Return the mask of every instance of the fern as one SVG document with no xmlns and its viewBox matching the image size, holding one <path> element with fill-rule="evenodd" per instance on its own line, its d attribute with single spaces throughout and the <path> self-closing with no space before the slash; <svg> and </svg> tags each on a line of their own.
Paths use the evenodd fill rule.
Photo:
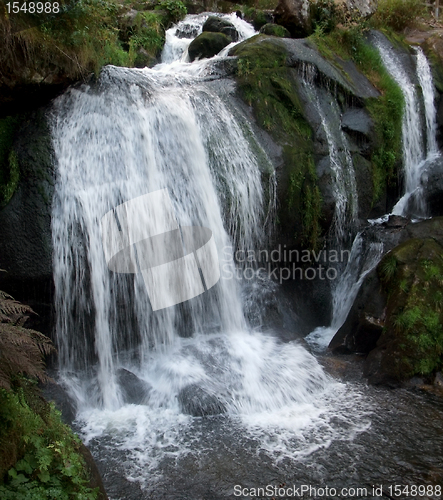
<svg viewBox="0 0 443 500">
<path fill-rule="evenodd" d="M 0 291 L 0 388 L 11 389 L 11 381 L 16 375 L 23 374 L 44 381 L 48 381 L 43 358 L 55 350 L 51 340 L 40 332 L 24 327 L 30 314 L 36 314 L 31 307 L 23 304 L 15 300 L 7 293 Z"/>
</svg>

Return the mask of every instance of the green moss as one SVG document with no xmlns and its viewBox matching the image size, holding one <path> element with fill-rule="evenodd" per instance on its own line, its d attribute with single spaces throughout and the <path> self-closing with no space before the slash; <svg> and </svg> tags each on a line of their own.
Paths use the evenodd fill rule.
<svg viewBox="0 0 443 500">
<path fill-rule="evenodd" d="M 253 25 L 255 30 L 261 30 L 259 29 L 268 23 L 268 19 L 263 11 L 259 9 L 252 7 L 243 6 L 243 11 L 244 19 L 249 22 Z"/>
<path fill-rule="evenodd" d="M 286 52 L 283 44 L 277 39 L 259 35 L 233 48 L 233 54 L 238 56 L 237 77 L 239 91 L 245 101 L 253 108 L 258 124 L 270 133 L 276 142 L 282 145 L 284 166 L 279 182 L 281 192 L 280 199 L 284 200 L 280 207 L 278 218 L 280 222 L 298 242 L 315 248 L 320 232 L 321 200 L 313 158 L 312 130 L 304 115 L 303 108 L 298 95 L 298 76 L 295 70 L 286 67 Z"/>
<path fill-rule="evenodd" d="M 12 147 L 15 136 L 21 121 L 20 117 L 15 116 L 13 117 L 10 116 L 0 120 L 0 207 L 5 206 L 11 199 L 19 183 L 20 174 L 17 156 Z"/>
<path fill-rule="evenodd" d="M 270 23 L 266 24 L 260 28 L 260 33 L 262 33 L 266 35 L 279 37 L 282 38 L 290 38 L 290 33 L 287 29 L 282 26 L 276 24 Z"/>
<path fill-rule="evenodd" d="M 316 45 L 321 54 L 336 65 L 340 66 L 340 61 L 337 56 L 346 60 L 352 60 L 358 68 L 381 93 L 380 97 L 366 99 L 365 106 L 374 122 L 375 136 L 375 146 L 372 151 L 371 157 L 373 188 L 373 204 L 377 202 L 390 184 L 396 182 L 398 175 L 398 168 L 401 164 L 402 152 L 401 144 L 402 136 L 402 119 L 404 107 L 404 98 L 399 86 L 386 70 L 377 49 L 368 44 L 365 40 L 361 29 L 357 28 L 336 30 L 327 35 L 316 34 L 310 38 Z"/>
<path fill-rule="evenodd" d="M 160 13 L 149 11 L 138 13 L 135 19 L 135 25 L 129 40 L 130 53 L 134 55 L 134 63 L 138 48 L 143 48 L 154 59 L 160 55 L 165 42 L 165 30 L 163 24 L 163 19 Z"/>
<path fill-rule="evenodd" d="M 38 391 L 31 381 L 22 380 L 13 392 L 0 389 L 0 442 L 2 450 L 0 477 L 0 497 L 5 500 L 68 500 L 74 498 L 80 500 L 95 500 L 99 492 L 88 487 L 88 478 L 84 461 L 79 452 L 81 442 L 68 427 L 61 422 L 60 415 L 53 405 L 49 405 L 39 396 Z"/>
<path fill-rule="evenodd" d="M 166 13 L 163 16 L 162 23 L 165 29 L 168 29 L 172 24 L 176 23 L 181 20 L 186 16 L 187 12 L 186 6 L 179 0 L 161 0 L 159 4 L 155 8 Z"/>
<path fill-rule="evenodd" d="M 413 239 L 407 241 L 388 254 L 379 265 L 379 271 L 383 287 L 388 296 L 386 324 L 378 344 L 387 344 L 396 355 L 385 361 L 393 378 L 401 380 L 417 375 L 427 376 L 432 374 L 443 365 L 443 296 L 442 292 L 443 282 L 443 248 L 433 239 Z"/>
</svg>

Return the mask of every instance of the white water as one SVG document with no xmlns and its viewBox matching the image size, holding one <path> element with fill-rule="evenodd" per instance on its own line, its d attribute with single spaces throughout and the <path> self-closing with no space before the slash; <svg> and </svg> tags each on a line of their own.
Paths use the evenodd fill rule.
<svg viewBox="0 0 443 500">
<path fill-rule="evenodd" d="M 431 70 L 429 63 L 421 47 L 416 47 L 417 59 L 416 58 L 417 75 L 422 91 L 425 111 L 426 125 L 426 156 L 428 160 L 439 155 L 436 137 L 437 128 L 435 99 L 436 99 Z"/>
<path fill-rule="evenodd" d="M 332 318 L 330 326 L 317 328 L 305 338 L 315 349 L 322 350 L 326 349 L 336 333 L 345 321 L 361 286 L 365 277 L 377 266 L 383 254 L 383 245 L 379 242 L 371 242 L 367 244 L 367 248 L 364 247 L 364 240 L 361 233 L 358 233 L 353 242 L 349 258 L 343 273 L 341 273 L 335 286 L 332 291 Z"/>
<path fill-rule="evenodd" d="M 210 15 L 215 15 L 210 13 L 203 13 L 196 15 L 187 15 L 184 20 L 175 25 L 166 31 L 166 42 L 162 54 L 162 63 L 171 63 L 175 61 L 189 62 L 188 52 L 188 48 L 193 39 L 201 33 L 203 25 Z M 238 43 L 252 36 L 256 33 L 252 26 L 242 20 L 234 13 L 230 14 L 220 15 L 217 16 L 232 23 L 237 30 L 239 37 Z M 220 56 L 225 56 L 236 43 L 231 43 L 220 52 Z"/>
<path fill-rule="evenodd" d="M 350 439 L 369 425 L 354 405 L 360 394 L 346 386 L 333 381 L 325 374 L 314 357 L 296 342 L 282 343 L 271 335 L 252 330 L 248 327 L 242 290 L 247 283 L 223 277 L 223 268 L 232 270 L 232 248 L 255 249 L 266 244 L 266 235 L 272 227 L 275 183 L 271 165 L 244 116 L 229 106 L 230 88 L 221 86 L 211 61 L 188 63 L 178 60 L 147 70 L 106 67 L 96 87 L 83 86 L 60 96 L 54 107 L 52 128 L 58 171 L 53 213 L 54 277 L 56 288 L 57 331 L 61 379 L 77 402 L 85 439 L 108 437 L 118 449 L 130 451 L 132 459 L 126 477 L 145 483 L 150 480 L 146 469 L 154 470 L 164 457 L 186 454 L 194 443 L 187 433 L 194 419 L 182 413 L 177 397 L 181 389 L 192 383 L 221 400 L 232 423 L 257 440 L 259 448 L 275 458 L 299 458 L 338 439 Z M 104 214 L 118 205 L 143 194 L 165 188 L 169 191 L 179 225 L 198 225 L 211 228 L 219 251 L 222 278 L 212 291 L 181 305 L 153 312 L 140 275 L 119 275 L 108 271 L 104 257 L 99 222 Z M 145 405 L 127 404 L 116 373 L 122 367 L 132 371 L 151 388 Z M 131 224 L 149 227 L 152 221 L 143 214 Z M 260 283 L 247 301 L 259 301 L 262 287 Z M 181 51 L 165 47 L 176 58 L 181 58 Z M 262 181 L 263 171 L 270 180 Z"/>
<path fill-rule="evenodd" d="M 426 58 L 420 48 L 417 49 L 417 60 L 416 67 L 417 77 L 422 90 L 426 120 L 426 137 L 422 137 L 423 124 L 420 111 L 420 100 L 414 84 L 403 67 L 393 48 L 379 40 L 376 44 L 384 64 L 391 75 L 399 85 L 404 96 L 405 106 L 402 124 L 403 164 L 405 181 L 404 194 L 394 207 L 392 213 L 396 215 L 411 215 L 411 208 L 416 216 L 425 216 L 426 212 L 421 183 L 422 175 L 426 168 L 427 162 L 433 159 L 438 155 L 438 151 L 435 137 L 436 131 L 436 115 L 434 99 L 434 92 L 430 68 Z M 410 207 L 413 201 L 413 208 Z"/>
</svg>

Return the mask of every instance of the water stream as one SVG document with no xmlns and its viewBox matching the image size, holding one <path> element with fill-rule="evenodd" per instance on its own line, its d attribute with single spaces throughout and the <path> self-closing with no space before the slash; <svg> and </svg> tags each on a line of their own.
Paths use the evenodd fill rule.
<svg viewBox="0 0 443 500">
<path fill-rule="evenodd" d="M 420 98 L 415 85 L 400 61 L 392 46 L 388 44 L 384 38 L 378 37 L 376 44 L 384 64 L 391 75 L 399 85 L 403 94 L 405 102 L 405 107 L 402 124 L 403 163 L 404 177 L 404 193 L 391 212 L 395 215 L 426 217 L 426 208 L 423 196 L 421 179 L 428 163 L 439 155 L 436 141 L 436 121 L 435 98 L 431 72 L 429 64 L 420 47 L 416 48 L 416 75 L 422 91 L 424 107 L 425 123 L 423 123 L 420 105 Z M 423 135 L 423 127 L 427 132 Z"/>
<path fill-rule="evenodd" d="M 206 16 L 191 16 L 168 32 L 162 63 L 152 69 L 105 68 L 96 84 L 75 87 L 56 100 L 53 110 L 52 129 L 58 172 L 53 212 L 54 273 L 60 370 L 59 378 L 77 402 L 76 428 L 91 448 L 100 466 L 111 499 L 233 499 L 234 484 L 260 486 L 293 482 L 341 487 L 355 485 L 371 487 L 364 478 L 371 477 L 378 482 L 399 480 L 403 473 L 416 482 L 429 482 L 429 469 L 440 467 L 432 459 L 443 446 L 443 433 L 431 425 L 443 413 L 438 403 L 404 391 L 393 402 L 382 392 L 368 388 L 357 379 L 348 384 L 331 377 L 300 340 L 282 341 L 275 332 L 253 328 L 248 303 L 261 303 L 259 314 L 266 314 L 266 290 L 274 284 L 264 276 L 254 287 L 255 273 L 234 259 L 235 250 L 266 250 L 275 220 L 275 176 L 271 162 L 257 140 L 246 115 L 232 104 L 233 85 L 225 79 L 215 60 L 189 63 L 185 60 L 189 38 L 179 38 L 183 32 L 197 35 Z M 117 274 L 108 269 L 104 256 L 100 221 L 105 214 L 123 203 L 164 188 L 168 192 L 178 225 L 209 227 L 216 243 L 221 272 L 220 281 L 207 292 L 178 305 L 155 311 L 140 273 Z M 365 244 L 360 234 L 355 238 L 347 268 L 335 289 L 333 330 L 340 326 L 365 275 L 375 266 L 381 254 L 380 244 Z M 183 408 L 188 391 L 207 396 L 222 408 L 221 414 L 200 418 L 189 415 Z M 432 442 L 413 436 L 408 444 L 399 431 L 402 426 L 421 421 L 421 412 L 404 410 L 424 405 L 433 416 L 425 433 L 434 436 Z M 329 146 L 330 158 L 340 180 L 340 165 L 350 166 L 344 135 L 339 147 L 319 106 Z M 146 388 L 144 401 L 130 402 L 122 375 L 130 373 Z M 337 217 L 337 226 L 346 227 L 340 217 L 356 217 L 356 196 L 352 196 Z M 148 213 L 140 213 L 126 222 L 133 227 L 151 228 L 154 223 Z M 369 475 L 366 463 L 379 447 L 384 449 L 377 460 L 385 473 Z M 235 18 L 242 39 L 254 34 L 249 25 Z M 325 345 L 324 330 L 312 343 Z M 165 248 L 165 260 L 174 259 L 170 249 Z M 404 463 L 399 466 L 396 454 L 399 449 Z M 340 472 L 346 467 L 349 478 Z"/>
</svg>

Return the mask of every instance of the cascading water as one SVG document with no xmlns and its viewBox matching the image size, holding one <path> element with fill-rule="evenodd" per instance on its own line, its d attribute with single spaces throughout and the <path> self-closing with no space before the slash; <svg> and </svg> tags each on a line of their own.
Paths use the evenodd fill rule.
<svg viewBox="0 0 443 500">
<path fill-rule="evenodd" d="M 203 14 L 185 16 L 186 18 L 166 31 L 166 42 L 162 54 L 162 63 L 172 63 L 176 61 L 188 61 L 188 47 L 194 38 L 202 32 L 202 26 L 209 16 L 208 12 Z M 218 16 L 232 23 L 235 27 L 239 36 L 239 42 L 244 40 L 254 35 L 255 31 L 251 25 L 242 21 L 235 13 Z M 221 56 L 226 55 L 234 44 L 230 44 L 221 52 Z"/>
<path fill-rule="evenodd" d="M 382 245 L 373 241 L 365 248 L 361 232 L 355 236 L 355 230 L 358 217 L 358 197 L 354 167 L 347 140 L 342 130 L 333 125 L 340 122 L 340 114 L 337 102 L 328 90 L 320 90 L 314 85 L 315 69 L 312 65 L 305 65 L 302 69 L 302 81 L 308 97 L 314 104 L 317 111 L 327 140 L 330 164 L 333 174 L 335 203 L 334 224 L 334 233 L 331 245 L 344 249 L 353 241 L 347 262 L 338 263 L 341 272 L 339 278 L 331 283 L 332 295 L 332 320 L 330 326 L 317 328 L 305 338 L 316 349 L 324 350 L 335 334 L 345 321 L 351 307 L 365 276 L 376 266 L 382 256 Z M 324 92 L 324 96 L 320 96 L 320 92 Z"/>
<path fill-rule="evenodd" d="M 314 358 L 296 342 L 282 343 L 275 336 L 250 329 L 242 290 L 248 284 L 244 274 L 234 273 L 233 249 L 256 249 L 266 245 L 266 235 L 272 225 L 275 180 L 271 165 L 243 114 L 228 103 L 232 84 L 221 85 L 212 61 L 162 64 L 150 71 L 105 67 L 97 84 L 72 89 L 55 101 L 52 128 L 58 171 L 53 213 L 54 275 L 56 290 L 57 330 L 61 378 L 77 402 L 84 438 L 105 437 L 114 441 L 116 448 L 127 450 L 133 458 L 125 474 L 146 484 L 146 466 L 152 471 L 169 454 L 186 454 L 194 438 L 186 437 L 193 420 L 182 412 L 184 390 L 199 391 L 216 400 L 237 428 L 247 429 L 263 450 L 274 456 L 303 456 L 336 439 L 346 439 L 369 424 L 360 415 L 355 420 L 344 415 L 357 396 L 347 386 L 331 381 Z M 203 226 L 211 229 L 219 252 L 221 279 L 211 290 L 185 303 L 157 311 L 151 310 L 148 294 L 140 275 L 113 274 L 106 266 L 99 222 L 106 213 L 122 203 L 160 189 L 166 189 L 172 201 L 176 219 L 181 226 Z M 130 405 L 120 376 L 123 368 L 132 371 L 147 390 L 143 404 Z M 153 223 L 145 213 L 127 223 L 149 228 Z M 258 303 L 262 286 L 251 287 Z"/>
<path fill-rule="evenodd" d="M 426 160 L 432 159 L 439 155 L 439 153 L 436 139 L 437 123 L 436 116 L 435 93 L 430 65 L 421 47 L 416 47 L 416 63 L 417 75 L 422 92 L 425 111 L 426 125 Z"/>
<path fill-rule="evenodd" d="M 303 86 L 309 99 L 313 102 L 320 118 L 322 127 L 326 137 L 328 148 L 330 166 L 333 174 L 335 205 L 334 222 L 334 240 L 339 245 L 346 244 L 348 240 L 352 238 L 358 216 L 358 197 L 354 167 L 347 140 L 342 130 L 334 125 L 340 122 L 340 111 L 335 98 L 331 92 L 323 90 L 324 95 L 320 96 L 321 91 L 314 83 L 316 72 L 315 67 L 306 63 L 301 70 Z"/>
<path fill-rule="evenodd" d="M 430 68 L 426 58 L 420 48 L 417 49 L 417 62 L 416 67 L 417 77 L 421 87 L 423 95 L 426 120 L 426 139 L 422 135 L 423 125 L 420 112 L 420 100 L 414 84 L 403 67 L 394 50 L 382 37 L 376 39 L 376 45 L 385 66 L 400 87 L 405 101 L 405 107 L 402 124 L 403 164 L 405 181 L 404 194 L 394 207 L 392 213 L 396 215 L 410 215 L 425 216 L 426 212 L 421 185 L 421 177 L 426 167 L 427 161 L 434 159 L 438 155 L 435 137 L 436 129 L 434 93 Z"/>
</svg>

